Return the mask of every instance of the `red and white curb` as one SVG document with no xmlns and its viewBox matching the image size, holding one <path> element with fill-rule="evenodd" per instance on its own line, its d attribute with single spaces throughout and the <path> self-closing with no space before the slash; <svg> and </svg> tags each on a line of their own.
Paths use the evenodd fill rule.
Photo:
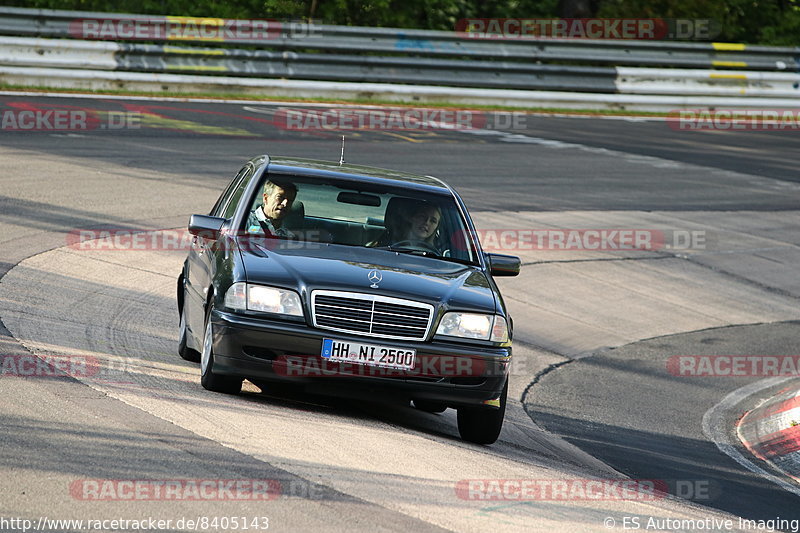
<svg viewBox="0 0 800 533">
<path fill-rule="evenodd" d="M 795 385 L 782 391 L 778 394 L 744 415 L 737 424 L 737 431 L 739 438 L 746 448 L 756 457 L 770 464 L 796 481 L 800 482 L 800 389 Z"/>
</svg>

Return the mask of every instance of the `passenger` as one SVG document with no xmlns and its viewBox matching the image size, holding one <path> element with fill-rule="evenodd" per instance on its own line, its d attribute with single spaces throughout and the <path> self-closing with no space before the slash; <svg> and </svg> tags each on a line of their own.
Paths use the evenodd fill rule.
<svg viewBox="0 0 800 533">
<path fill-rule="evenodd" d="M 267 237 L 279 237 L 289 239 L 296 239 L 295 235 L 283 226 L 284 219 L 290 210 L 297 194 L 297 186 L 290 182 L 278 181 L 266 181 L 263 190 L 263 203 L 250 212 L 247 223 L 248 231 L 252 233 L 262 230 Z"/>
<path fill-rule="evenodd" d="M 437 248 L 435 241 L 437 231 L 441 218 L 441 210 L 438 206 L 428 203 L 420 203 L 412 213 L 408 220 L 408 227 L 402 240 L 414 242 L 423 242 L 435 249 Z"/>
<path fill-rule="evenodd" d="M 437 232 L 441 218 L 441 209 L 436 205 L 422 201 L 405 202 L 398 202 L 394 208 L 388 209 L 384 220 L 385 232 L 376 240 L 365 245 L 369 247 L 376 247 L 396 245 L 405 246 L 421 245 L 427 249 L 438 252 L 438 247 L 436 242 Z M 403 213 L 397 206 L 410 210 Z"/>
</svg>

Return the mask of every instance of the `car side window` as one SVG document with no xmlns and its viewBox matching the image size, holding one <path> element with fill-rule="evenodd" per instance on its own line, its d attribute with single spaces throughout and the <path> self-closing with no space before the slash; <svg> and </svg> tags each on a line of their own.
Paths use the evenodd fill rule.
<svg viewBox="0 0 800 533">
<path fill-rule="evenodd" d="M 250 182 L 250 178 L 253 173 L 253 168 L 249 167 L 244 172 L 242 178 L 234 189 L 227 203 L 221 216 L 225 218 L 231 218 L 234 214 L 237 208 L 242 195 Z"/>
<path fill-rule="evenodd" d="M 248 172 L 252 170 L 250 163 L 240 170 L 237 174 L 231 181 L 223 193 L 216 202 L 210 214 L 212 216 L 223 217 L 223 216 L 232 194 L 239 188 L 242 182 L 246 182 L 245 177 Z"/>
</svg>

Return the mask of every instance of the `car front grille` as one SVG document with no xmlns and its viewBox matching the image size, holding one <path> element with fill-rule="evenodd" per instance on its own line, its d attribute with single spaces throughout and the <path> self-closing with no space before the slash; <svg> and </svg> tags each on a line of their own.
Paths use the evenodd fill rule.
<svg viewBox="0 0 800 533">
<path fill-rule="evenodd" d="M 319 290 L 312 292 L 313 321 L 315 326 L 321 328 L 376 337 L 409 340 L 422 340 L 426 338 L 433 314 L 433 306 L 429 304 L 371 294 Z"/>
</svg>

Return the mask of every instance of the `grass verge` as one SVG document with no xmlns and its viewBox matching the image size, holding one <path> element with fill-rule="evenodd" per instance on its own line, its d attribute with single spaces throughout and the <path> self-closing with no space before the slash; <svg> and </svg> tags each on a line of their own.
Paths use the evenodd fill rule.
<svg viewBox="0 0 800 533">
<path fill-rule="evenodd" d="M 289 98 L 281 96 L 243 94 L 227 92 L 216 93 L 190 92 L 179 92 L 112 90 L 95 91 L 83 89 L 56 89 L 38 86 L 33 87 L 4 84 L 0 83 L 0 91 L 11 91 L 56 94 L 79 94 L 91 97 L 114 96 L 138 96 L 175 99 L 237 100 L 257 102 L 277 101 L 293 103 L 320 103 L 358 105 L 380 105 L 400 107 L 468 109 L 487 111 L 522 112 L 582 116 L 664 117 L 669 115 L 665 112 L 656 112 L 621 110 L 606 110 L 536 107 L 519 107 L 488 105 L 467 105 L 444 102 L 429 103 L 413 102 L 404 102 L 367 98 L 344 99 L 338 98 Z"/>
</svg>

